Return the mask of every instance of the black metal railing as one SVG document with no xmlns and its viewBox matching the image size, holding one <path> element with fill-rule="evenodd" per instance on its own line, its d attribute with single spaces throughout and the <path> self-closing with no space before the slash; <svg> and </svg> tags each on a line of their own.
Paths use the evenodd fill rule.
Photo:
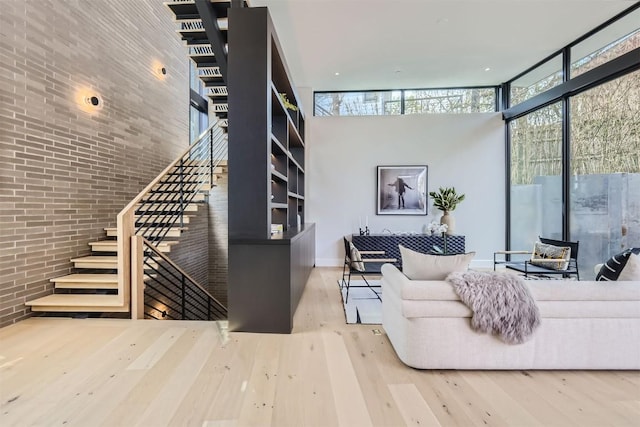
<svg viewBox="0 0 640 427">
<path fill-rule="evenodd" d="M 166 256 L 158 251 L 151 241 L 143 239 L 144 257 L 144 318 L 162 320 L 227 320 L 227 311 L 226 307 Z"/>
<path fill-rule="evenodd" d="M 226 135 L 217 123 L 213 123 L 190 148 L 145 196 L 135 209 L 135 234 L 143 236 L 149 240 L 159 244 L 173 228 L 177 227 L 184 228 L 184 220 L 185 210 L 198 194 L 204 192 L 209 185 L 213 186 L 216 168 L 226 160 L 228 148 Z"/>
</svg>

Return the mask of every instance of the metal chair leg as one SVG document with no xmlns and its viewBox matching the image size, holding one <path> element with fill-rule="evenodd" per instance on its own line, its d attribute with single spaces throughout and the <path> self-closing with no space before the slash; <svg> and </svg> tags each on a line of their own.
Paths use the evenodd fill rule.
<svg viewBox="0 0 640 427">
<path fill-rule="evenodd" d="M 367 280 L 364 275 L 361 275 L 361 276 L 370 290 L 375 294 L 377 299 L 381 300 L 380 296 L 373 290 L 373 288 Z"/>
</svg>

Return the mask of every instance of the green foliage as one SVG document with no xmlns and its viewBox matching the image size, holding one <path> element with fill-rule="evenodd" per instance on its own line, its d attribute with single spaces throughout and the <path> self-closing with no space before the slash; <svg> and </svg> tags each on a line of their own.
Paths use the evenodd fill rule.
<svg viewBox="0 0 640 427">
<path fill-rule="evenodd" d="M 438 192 L 430 192 L 429 194 L 434 202 L 434 206 L 440 210 L 445 211 L 452 211 L 456 208 L 459 203 L 465 199 L 465 195 L 463 194 L 458 195 L 454 187 L 449 188 L 447 187 L 444 188 L 440 187 Z"/>
<path fill-rule="evenodd" d="M 297 106 L 296 106 L 288 100 L 286 93 L 279 93 L 280 98 L 286 108 L 293 111 L 297 111 L 298 110 Z"/>
</svg>

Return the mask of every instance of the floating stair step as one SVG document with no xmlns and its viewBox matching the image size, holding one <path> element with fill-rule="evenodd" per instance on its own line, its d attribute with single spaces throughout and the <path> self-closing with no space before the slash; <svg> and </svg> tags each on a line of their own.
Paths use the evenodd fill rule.
<svg viewBox="0 0 640 427">
<path fill-rule="evenodd" d="M 77 258 L 71 260 L 74 264 L 75 268 L 100 269 L 117 269 L 117 256 L 89 256 L 85 257 Z"/>
<path fill-rule="evenodd" d="M 180 237 L 182 232 L 189 229 L 185 227 L 172 227 L 167 233 L 164 237 Z M 117 228 L 105 228 L 106 233 L 108 237 L 117 236 Z M 155 230 L 147 233 L 143 234 L 146 238 L 150 236 L 153 237 L 157 236 L 161 234 L 159 230 Z"/>
<path fill-rule="evenodd" d="M 201 18 L 195 5 L 195 1 L 168 1 L 163 4 L 170 9 L 174 14 L 177 20 L 197 20 Z"/>
<path fill-rule="evenodd" d="M 163 4 L 172 11 L 176 17 L 176 21 L 193 21 L 200 18 L 194 1 L 168 1 Z M 210 2 L 216 12 L 216 15 L 220 18 L 226 18 L 228 15 L 228 10 L 230 6 L 230 0 L 210 0 Z M 244 1 L 245 7 L 248 7 L 246 0 L 245 3 Z"/>
<path fill-rule="evenodd" d="M 118 295 L 74 294 L 53 294 L 38 299 L 26 302 L 25 304 L 31 307 L 32 311 L 47 312 L 129 312 L 128 304 L 123 306 L 120 302 Z"/>
<path fill-rule="evenodd" d="M 180 191 L 180 183 L 173 181 L 164 181 L 160 183 L 155 185 L 151 190 L 152 193 L 174 193 Z M 196 182 L 185 185 L 183 185 L 182 190 L 187 193 L 198 192 L 208 192 L 211 187 L 207 179 L 200 182 Z"/>
<path fill-rule="evenodd" d="M 213 54 L 190 54 L 189 57 L 193 60 L 197 67 L 214 67 L 218 66 L 217 60 Z"/>
<path fill-rule="evenodd" d="M 179 193 L 172 192 L 168 193 L 152 194 L 148 195 L 143 198 L 144 201 L 155 201 L 162 202 L 179 203 Z M 188 193 L 185 197 L 190 198 L 190 202 L 201 202 L 206 200 L 206 195 L 202 193 Z"/>
<path fill-rule="evenodd" d="M 117 252 L 117 240 L 101 240 L 103 241 L 90 242 L 91 250 L 94 252 Z"/>
<path fill-rule="evenodd" d="M 180 237 L 183 232 L 189 229 L 186 227 L 172 227 L 164 234 L 165 230 L 150 230 L 142 234 L 146 237 L 156 237 L 162 235 L 166 237 Z"/>
<path fill-rule="evenodd" d="M 206 152 L 198 154 L 193 154 L 193 156 L 198 158 L 186 159 L 182 161 L 182 166 L 187 167 L 206 167 L 209 163 L 209 159 Z M 181 165 L 179 161 L 175 166 L 177 169 Z"/>
<path fill-rule="evenodd" d="M 189 171 L 184 168 L 181 172 L 180 168 L 176 168 L 167 173 L 167 177 L 161 182 L 174 183 L 179 183 L 181 180 L 185 183 L 197 183 L 206 182 L 209 175 L 209 168 L 207 167 L 201 169 Z"/>
<path fill-rule="evenodd" d="M 159 265 L 157 261 L 153 259 L 149 259 L 151 260 L 147 260 L 144 264 L 144 270 L 149 271 L 154 271 L 158 270 Z M 145 275 L 147 274 L 146 272 Z"/>
<path fill-rule="evenodd" d="M 113 240 L 105 240 L 101 241 L 95 242 L 90 242 L 89 244 L 94 252 L 117 252 L 117 241 Z M 171 249 L 171 245 L 178 243 L 179 242 L 163 242 L 156 245 L 159 252 L 165 253 L 169 253 Z"/>
<path fill-rule="evenodd" d="M 150 203 L 152 204 L 138 205 L 135 212 L 139 214 L 143 212 L 159 213 L 170 212 L 177 213 L 180 207 L 179 203 Z M 198 209 L 198 204 L 194 203 L 190 203 L 184 207 L 184 211 L 189 212 L 196 212 Z"/>
<path fill-rule="evenodd" d="M 172 223 L 180 224 L 180 218 L 176 219 L 176 216 L 168 215 L 165 216 L 161 215 L 136 215 L 136 223 L 141 224 L 154 224 Z M 182 219 L 182 224 L 188 224 L 190 221 L 190 216 L 184 215 Z"/>
<path fill-rule="evenodd" d="M 55 283 L 55 289 L 118 289 L 118 281 L 117 274 L 72 274 L 66 276 L 50 279 L 50 282 Z"/>
</svg>

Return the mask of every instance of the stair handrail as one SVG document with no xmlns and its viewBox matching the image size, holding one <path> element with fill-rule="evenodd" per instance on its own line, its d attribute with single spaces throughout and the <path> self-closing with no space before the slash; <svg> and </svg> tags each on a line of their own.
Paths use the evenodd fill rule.
<svg viewBox="0 0 640 427">
<path fill-rule="evenodd" d="M 206 316 L 206 320 L 224 320 L 227 316 L 227 308 L 199 283 L 174 262 L 169 257 L 157 250 L 153 243 L 141 236 L 134 236 L 132 239 L 132 254 L 134 263 L 148 263 L 149 257 L 144 256 L 146 248 L 152 252 L 156 260 L 161 260 L 174 270 L 180 275 L 181 283 L 179 284 L 172 283 L 181 293 L 180 301 L 175 301 L 182 309 L 180 315 L 181 319 L 185 320 L 187 310 L 187 297 L 185 294 L 186 287 L 190 287 L 192 291 L 200 292 L 200 298 L 207 300 L 207 311 Z M 132 278 L 133 283 L 132 288 L 138 291 L 132 295 L 132 318 L 144 319 L 145 313 L 145 290 L 149 288 L 154 288 L 158 293 L 157 288 L 163 286 L 162 281 L 156 278 L 148 282 L 148 288 L 145 284 L 144 273 L 140 275 L 134 275 Z M 170 278 L 157 269 L 154 269 L 154 273 L 170 281 Z M 168 299 L 172 298 L 160 292 L 160 294 Z M 163 266 L 164 270 L 171 274 L 168 268 Z M 159 309 L 154 307 L 153 310 L 160 311 Z M 153 284 L 154 280 L 157 284 L 157 286 Z M 175 290 L 174 294 L 179 294 Z"/>
<path fill-rule="evenodd" d="M 143 269 L 142 262 L 132 264 L 132 239 L 136 234 L 135 218 L 136 208 L 151 191 L 156 186 L 178 166 L 183 162 L 185 157 L 193 151 L 197 151 L 208 139 L 211 143 L 211 151 L 207 157 L 210 163 L 205 166 L 210 170 L 210 176 L 212 177 L 215 169 L 223 161 L 220 157 L 224 151 L 218 151 L 215 160 L 213 148 L 214 132 L 217 142 L 225 142 L 224 132 L 220 126 L 220 120 L 217 120 L 199 136 L 197 140 L 187 148 L 158 175 L 117 214 L 117 260 L 118 290 L 119 304 L 129 306 L 131 302 L 131 294 L 139 291 L 132 288 L 132 275 L 139 275 Z M 181 190 L 181 198 L 177 212 L 182 219 L 187 203 L 183 203 Z M 166 204 L 166 200 L 159 200 L 160 204 Z M 174 225 L 169 222 L 169 226 Z"/>
</svg>

